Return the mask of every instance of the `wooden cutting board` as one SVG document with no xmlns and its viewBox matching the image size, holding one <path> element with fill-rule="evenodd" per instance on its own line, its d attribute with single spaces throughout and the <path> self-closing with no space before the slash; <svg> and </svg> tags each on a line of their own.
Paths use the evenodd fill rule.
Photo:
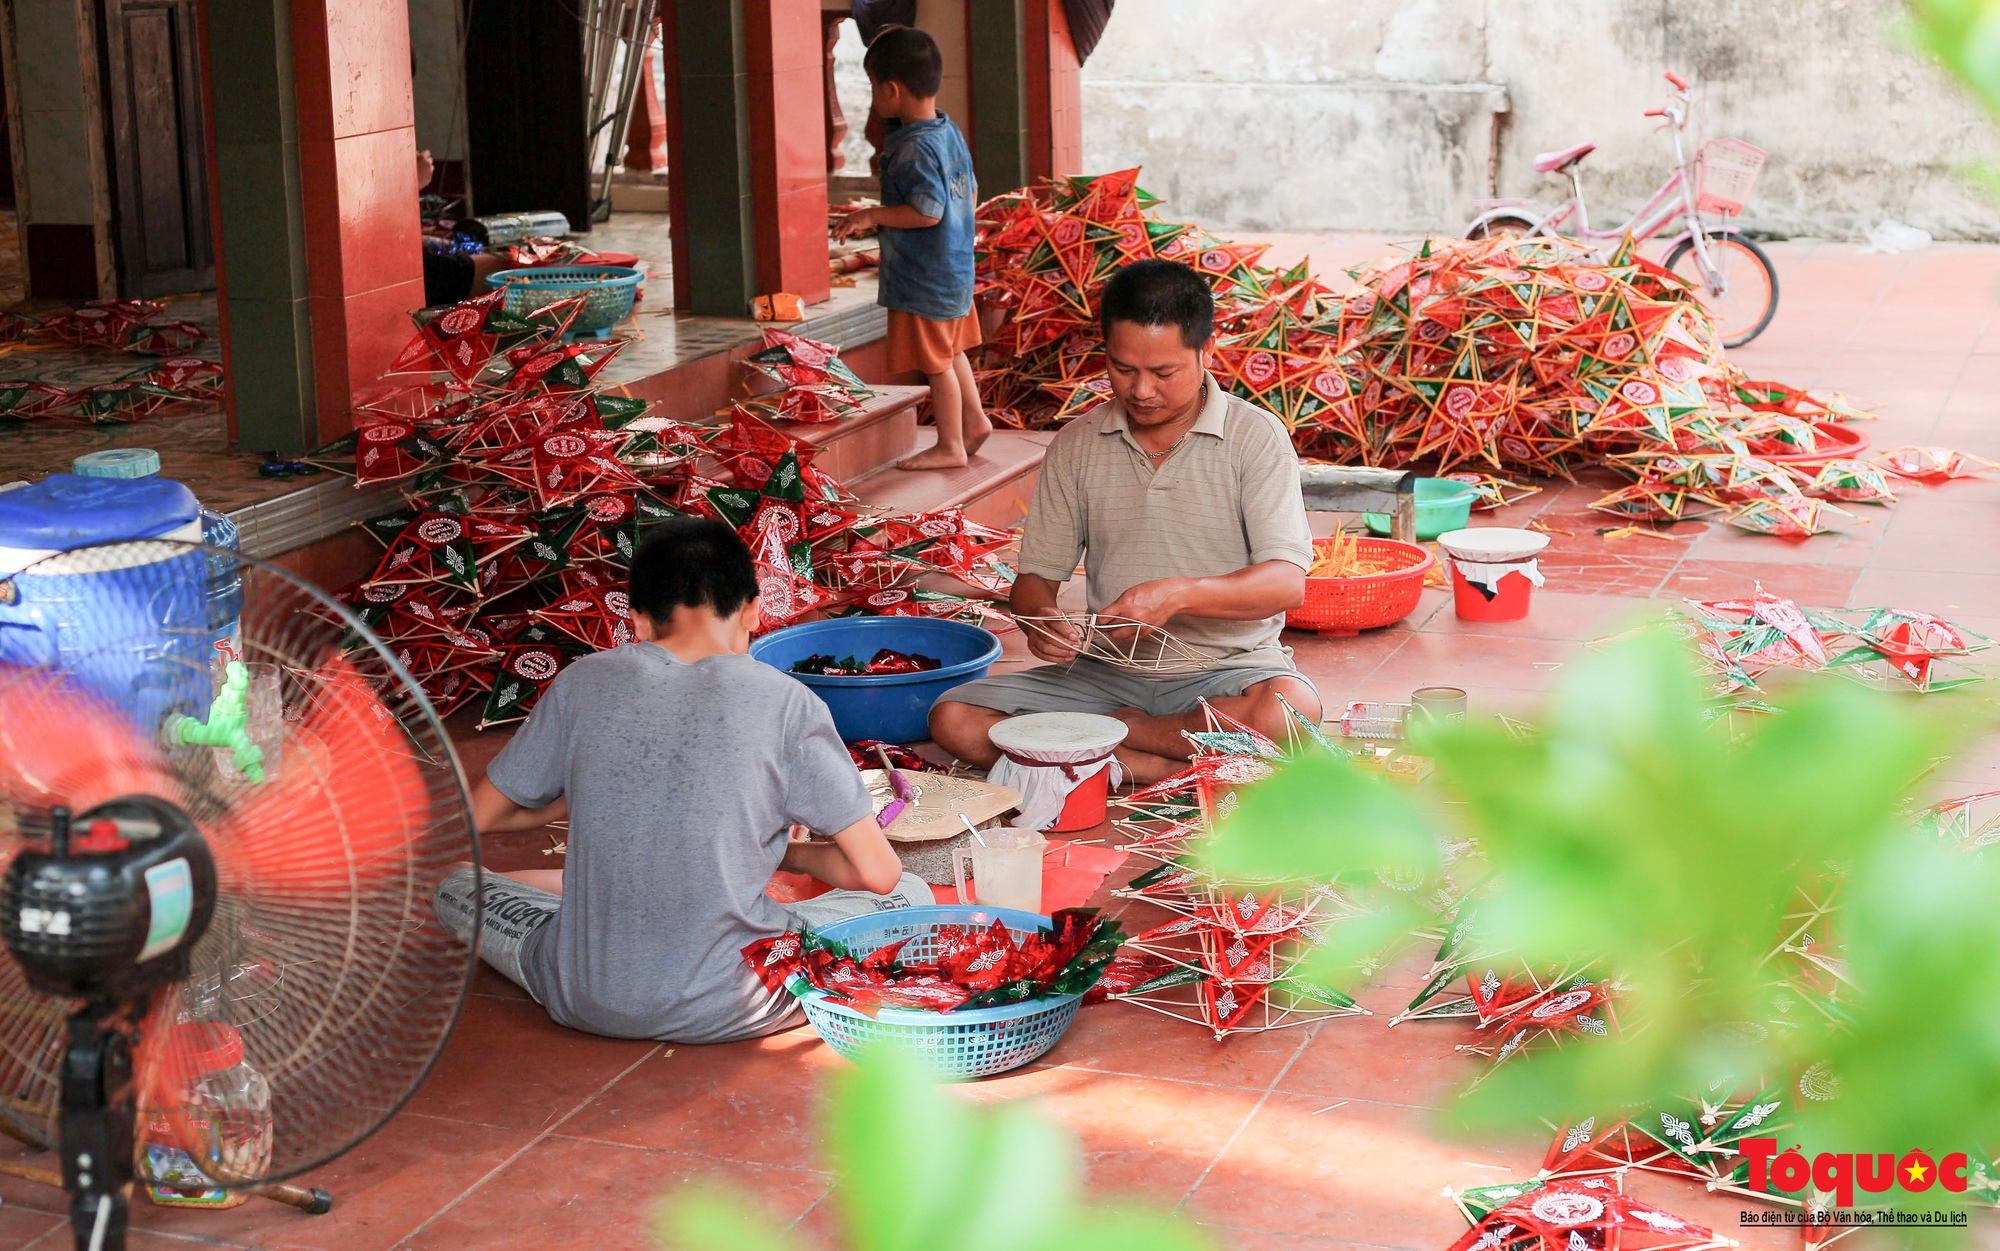
<svg viewBox="0 0 2000 1251">
<path fill-rule="evenodd" d="M 1022 797 L 1016 789 L 943 774 L 903 771 L 902 776 L 917 790 L 917 797 L 883 833 L 895 842 L 922 842 L 946 839 L 965 832 L 964 819 L 977 826 L 1018 806 Z M 881 768 L 861 771 L 878 813 L 895 798 L 885 772 Z"/>
</svg>

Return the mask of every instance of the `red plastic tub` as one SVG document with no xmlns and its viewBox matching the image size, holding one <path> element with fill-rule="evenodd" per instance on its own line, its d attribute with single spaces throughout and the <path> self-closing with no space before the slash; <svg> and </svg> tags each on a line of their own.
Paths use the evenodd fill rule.
<svg viewBox="0 0 2000 1251">
<path fill-rule="evenodd" d="M 1084 779 L 1071 790 L 1057 819 L 1046 833 L 1066 833 L 1090 829 L 1104 822 L 1107 817 L 1110 768 L 1103 768 Z"/>
<path fill-rule="evenodd" d="M 1451 568 L 1456 615 L 1462 619 L 1483 622 L 1511 621 L 1525 618 L 1530 610 L 1533 585 L 1524 574 L 1510 571 L 1501 577 L 1496 586 L 1494 595 L 1489 599 L 1484 591 L 1467 580 L 1454 563 Z"/>
</svg>

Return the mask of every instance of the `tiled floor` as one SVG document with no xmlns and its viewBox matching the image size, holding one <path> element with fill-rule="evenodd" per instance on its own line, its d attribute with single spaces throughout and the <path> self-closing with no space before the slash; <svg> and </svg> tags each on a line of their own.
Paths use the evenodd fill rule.
<svg viewBox="0 0 2000 1251">
<path fill-rule="evenodd" d="M 314 1219 L 263 1201 L 222 1215 L 140 1211 L 148 1251 L 190 1244 L 296 1249 L 647 1247 L 647 1217 L 658 1197 L 693 1181 L 722 1181 L 751 1192 L 771 1215 L 817 1237 L 835 1226 L 815 1125 L 824 1077 L 842 1064 L 808 1031 L 725 1047 L 668 1046 L 592 1038 L 555 1028 L 517 989 L 483 972 L 461 1026 L 431 1081 L 384 1131 L 312 1179 L 340 1197 L 333 1213 Z M 1360 995 L 1376 1014 L 1217 1044 L 1197 1030 L 1122 1004 L 1087 1009 L 1045 1063 L 964 1089 L 974 1099 L 1029 1098 L 1080 1136 L 1099 1202 L 1148 1205 L 1208 1225 L 1217 1246 L 1238 1249 L 1372 1246 L 1443 1249 L 1464 1228 L 1441 1191 L 1531 1174 L 1545 1142 L 1452 1138 L 1437 1122 L 1472 1063 L 1454 1051 L 1467 1029 L 1441 1021 L 1385 1026 L 1410 993 L 1413 963 L 1405 962 Z M 1502 517 L 1574 530 L 1554 542 L 1532 617 L 1506 626 L 1461 623 L 1436 591 L 1406 623 L 1356 639 L 1291 639 L 1332 705 L 1351 697 L 1405 698 L 1414 686 L 1445 681 L 1468 687 L 1476 711 L 1530 715 L 1584 641 L 1615 630 L 1663 597 L 1740 593 L 1755 583 L 1823 605 L 1893 604 L 1937 612 L 2000 634 L 2000 481 L 1974 480 L 1909 490 L 1852 534 L 1793 544 L 1689 525 L 1674 543 L 1599 539 L 1588 487 L 1553 486 Z M 1843 391 L 1877 407 L 1876 446 L 1934 441 L 2000 458 L 2000 249 L 1942 245 L 1912 256 L 1856 256 L 1854 244 L 1776 244 L 1786 299 L 1773 330 L 1738 357 L 1753 374 Z M 0 1246 L 63 1247 L 58 1194 L 0 1179 Z M 1756 1247 L 1792 1246 L 1736 1227 L 1736 1207 L 1669 1180 L 1638 1180 L 1641 1195 Z M 1942 791 L 2000 785 L 2000 760 L 1982 750 L 1939 771 Z M 543 835 L 513 835 L 488 849 L 495 867 L 548 866 Z M 1283 240 L 1327 268 L 1372 254 L 1376 241 Z M 475 776 L 499 743 L 493 736 L 465 741 L 466 766 Z"/>
<path fill-rule="evenodd" d="M 18 479 L 36 480 L 48 472 L 67 469 L 76 457 L 96 450 L 137 447 L 159 451 L 164 475 L 189 483 L 206 505 L 228 512 L 297 490 L 301 482 L 259 477 L 256 458 L 229 446 L 221 403 L 209 401 L 178 406 L 137 423 L 84 425 L 52 420 L 0 423 L 0 482 Z M 69 389 L 140 375 L 159 362 L 153 358 L 107 349 L 71 349 L 36 343 L 0 344 L 0 379 L 41 381 Z M 190 354 L 218 360 L 216 296 L 206 293 L 168 298 L 163 318 L 190 321 L 205 328 L 211 337 Z M 7 294 L 5 243 L 12 215 L 0 215 L 0 308 L 15 303 Z M 18 310 L 41 317 L 70 306 L 70 302 L 38 299 L 18 303 Z"/>
</svg>

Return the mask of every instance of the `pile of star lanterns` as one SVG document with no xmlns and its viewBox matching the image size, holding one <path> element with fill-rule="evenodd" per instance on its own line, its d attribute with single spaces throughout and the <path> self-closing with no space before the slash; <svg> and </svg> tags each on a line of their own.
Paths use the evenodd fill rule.
<svg viewBox="0 0 2000 1251">
<path fill-rule="evenodd" d="M 1894 607 L 1815 608 L 1770 593 L 1758 585 L 1749 597 L 1690 602 L 1667 615 L 1668 624 L 1690 640 L 1719 710 L 1764 711 L 1762 679 L 1774 672 L 1834 673 L 1880 689 L 1939 692 L 1986 680 L 1988 673 L 1974 667 L 1970 657 L 1991 647 L 1991 640 L 1962 626 L 1927 613 Z"/>
<path fill-rule="evenodd" d="M 407 506 L 364 523 L 384 549 L 376 568 L 344 597 L 421 683 L 442 714 L 481 702 L 481 728 L 523 720 L 549 682 L 575 657 L 632 639 L 625 572 L 647 526 L 681 514 L 718 518 L 736 529 L 754 551 L 766 630 L 779 628 L 812 613 L 878 613 L 987 619 L 995 610 L 983 599 L 912 584 L 929 573 L 948 573 L 973 592 L 1004 591 L 1013 573 L 995 554 L 1015 536 L 968 521 L 957 508 L 904 517 L 874 513 L 814 464 L 814 446 L 783 426 L 838 419 L 857 410 L 871 394 L 828 345 L 772 328 L 747 367 L 777 387 L 733 403 L 726 423 L 696 426 L 648 415 L 648 402 L 610 393 L 595 381 L 626 340 L 564 341 L 581 301 L 575 297 L 516 315 L 498 292 L 418 315 L 418 333 L 380 385 L 357 403 L 355 430 L 309 455 L 313 462 L 366 483 L 396 481 Z"/>
<path fill-rule="evenodd" d="M 11 311 L 0 314 L 0 344 L 37 348 L 99 349 L 165 359 L 141 367 L 128 377 L 76 388 L 65 388 L 38 380 L 22 379 L 0 381 L 0 417 L 20 421 L 62 421 L 85 424 L 134 422 L 176 406 L 218 398 L 223 388 L 223 368 L 216 362 L 187 355 L 209 337 L 201 326 L 182 320 L 162 319 L 164 305 L 146 300 L 95 301 L 41 318 Z"/>
<path fill-rule="evenodd" d="M 1335 462 L 1477 473 L 1507 491 L 1506 473 L 1568 478 L 1584 465 L 1609 465 L 1632 480 L 1593 505 L 1628 521 L 1667 522 L 1713 514 L 1752 532 L 1799 539 L 1853 520 L 1838 502 L 1892 503 L 1891 477 L 1933 481 L 1977 471 L 1986 464 L 1944 448 L 1907 448 L 1863 461 L 1866 440 L 1839 422 L 1867 417 L 1837 395 L 1819 398 L 1780 383 L 1751 379 L 1725 358 L 1712 321 L 1687 283 L 1626 245 L 1606 259 L 1561 239 L 1432 240 L 1415 252 L 1351 270 L 1352 286 L 1341 294 L 1315 279 L 1304 262 L 1283 272 L 1258 264 L 1267 246 L 1229 243 L 1191 225 L 1162 220 L 1129 171 L 1047 182 L 989 200 L 979 209 L 978 298 L 1006 311 L 977 371 L 990 413 L 1003 423 L 1031 429 L 1057 425 L 1109 396 L 1095 312 L 1097 294 L 1113 272 L 1133 260 L 1160 258 L 1187 263 L 1211 282 L 1219 310 L 1214 371 L 1224 386 L 1280 416 L 1304 456 Z"/>
</svg>

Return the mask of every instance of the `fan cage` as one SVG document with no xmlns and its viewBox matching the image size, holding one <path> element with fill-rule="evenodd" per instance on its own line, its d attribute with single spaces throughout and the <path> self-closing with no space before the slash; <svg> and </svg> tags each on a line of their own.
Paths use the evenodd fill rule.
<svg viewBox="0 0 2000 1251">
<path fill-rule="evenodd" d="M 242 1187 L 284 1180 L 325 1164 L 378 1129 L 406 1103 L 434 1066 L 464 1006 L 477 962 L 477 938 L 455 939 L 432 912 L 432 892 L 449 870 L 480 859 L 462 771 L 443 723 L 405 667 L 348 607 L 283 568 L 225 549 L 158 539 L 87 547 L 42 560 L 0 581 L 0 656 L 0 872 L 44 825 L 47 808 L 70 798 L 31 765 L 78 731 L 49 710 L 67 700 L 92 707 L 109 731 L 66 749 L 76 777 L 135 753 L 157 761 L 172 778 L 175 801 L 200 825 L 218 867 L 218 902 L 207 930 L 191 950 L 189 977 L 160 993 L 142 1026 L 135 1059 L 142 1147 L 147 1123 L 175 1123 L 179 1109 L 152 1107 L 175 1023 L 214 1019 L 239 1031 L 247 1063 L 270 1083 L 274 1134 L 269 1163 L 254 1175 L 213 1177 L 221 1186 Z M 261 785 L 225 766 L 228 748 L 165 743 L 162 728 L 176 715 L 204 718 L 218 681 L 208 662 L 218 630 L 211 596 L 162 572 L 186 556 L 241 578 L 241 617 L 232 641 L 243 662 L 276 666 L 284 706 L 278 767 Z M 58 1070 L 74 1001 L 33 991 L 12 958 L 0 964 L 0 1132 L 47 1147 L 57 1138 Z"/>
</svg>

